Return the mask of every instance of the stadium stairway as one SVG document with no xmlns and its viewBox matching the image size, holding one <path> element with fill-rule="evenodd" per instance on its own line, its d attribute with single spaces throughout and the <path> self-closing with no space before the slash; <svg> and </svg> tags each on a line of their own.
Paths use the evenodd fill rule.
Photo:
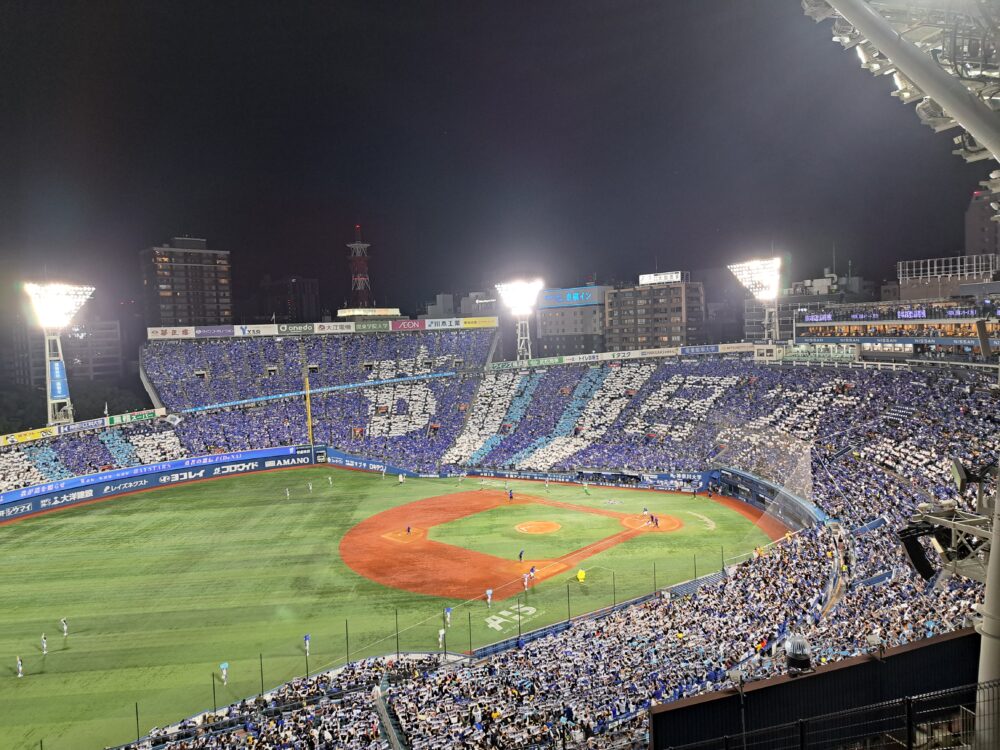
<svg viewBox="0 0 1000 750">
<path fill-rule="evenodd" d="M 124 438 L 116 428 L 109 430 L 105 430 L 99 434 L 99 439 L 105 446 L 114 459 L 117 465 L 121 467 L 135 466 L 141 463 L 137 453 L 135 447 Z"/>
<path fill-rule="evenodd" d="M 24 445 L 23 450 L 27 457 L 48 480 L 56 480 L 69 478 L 74 475 L 67 467 L 62 464 L 54 449 L 48 445 L 36 443 Z"/>
<path fill-rule="evenodd" d="M 502 424 L 517 424 L 524 416 L 543 374 L 535 371 L 524 382 L 524 388 L 512 399 L 507 411 L 502 420 Z M 488 438 L 472 455 L 469 460 L 470 465 L 476 465 L 487 455 L 501 443 L 505 436 L 496 434 Z"/>
<path fill-rule="evenodd" d="M 855 446 L 852 444 L 847 444 L 842 448 L 837 451 L 828 459 L 832 462 L 838 460 L 844 456 L 856 450 Z"/>
<path fill-rule="evenodd" d="M 379 694 L 376 699 L 377 705 L 377 711 L 380 721 L 380 733 L 390 743 L 390 747 L 402 750 L 408 750 L 409 746 L 404 731 L 393 707 L 384 697 L 391 691 L 391 684 L 387 673 L 385 673 L 379 686 Z"/>
<path fill-rule="evenodd" d="M 704 586 L 716 583 L 725 579 L 727 575 L 723 569 L 714 573 L 669 587 L 669 591 L 672 596 L 684 597 L 695 593 L 696 591 Z"/>
<path fill-rule="evenodd" d="M 522 461 L 550 443 L 557 437 L 571 435 L 583 411 L 594 394 L 599 388 L 609 373 L 609 369 L 602 367 L 597 367 L 589 370 L 581 379 L 576 386 L 568 404 L 552 432 L 548 435 L 539 438 L 510 458 L 509 463 L 520 466 Z"/>
</svg>

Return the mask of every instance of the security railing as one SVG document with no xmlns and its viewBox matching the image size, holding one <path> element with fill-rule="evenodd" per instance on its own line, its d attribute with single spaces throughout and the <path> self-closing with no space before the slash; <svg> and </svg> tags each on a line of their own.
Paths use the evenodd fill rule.
<svg viewBox="0 0 1000 750">
<path fill-rule="evenodd" d="M 677 746 L 657 744 L 670 750 L 844 750 L 858 748 L 869 750 L 920 750 L 934 748 L 968 748 L 976 750 L 994 750 L 1000 746 L 1000 681 L 992 681 L 902 698 L 835 713 L 805 718 L 779 725 Z"/>
</svg>

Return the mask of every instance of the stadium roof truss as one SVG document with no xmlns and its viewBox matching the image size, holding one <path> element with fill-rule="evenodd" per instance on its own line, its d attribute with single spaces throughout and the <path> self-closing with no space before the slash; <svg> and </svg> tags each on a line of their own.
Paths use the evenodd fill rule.
<svg viewBox="0 0 1000 750">
<path fill-rule="evenodd" d="M 992 158 L 1000 161 L 1000 8 L 994 0 L 801 0 L 804 13 L 818 22 L 832 20 L 832 38 L 846 49 L 855 49 L 862 67 L 875 75 L 892 75 L 896 89 L 892 94 L 905 103 L 913 103 L 920 121 L 937 132 L 958 128 L 961 132 L 953 138 L 955 154 L 970 162 Z M 995 170 L 982 185 L 1000 199 L 1000 170 Z M 994 210 L 1000 212 L 999 200 L 992 203 Z"/>
</svg>

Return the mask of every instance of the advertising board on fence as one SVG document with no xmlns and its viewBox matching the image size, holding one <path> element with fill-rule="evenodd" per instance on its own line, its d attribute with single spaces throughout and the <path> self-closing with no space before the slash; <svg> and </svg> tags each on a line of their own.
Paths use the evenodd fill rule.
<svg viewBox="0 0 1000 750">
<path fill-rule="evenodd" d="M 239 337 L 266 336 L 273 336 L 278 334 L 278 326 L 272 323 L 270 324 L 242 325 L 234 325 L 234 336 Z"/>
<path fill-rule="evenodd" d="M 164 416 L 167 410 L 162 409 L 153 409 L 136 412 L 110 416 L 107 418 L 109 426 L 129 424 L 130 423 L 152 420 L 159 416 Z"/>
<path fill-rule="evenodd" d="M 494 316 L 489 316 L 485 317 L 469 317 L 461 318 L 461 326 L 463 329 L 474 328 L 496 328 L 498 325 L 498 318 Z"/>
<path fill-rule="evenodd" d="M 402 474 L 408 477 L 417 477 L 416 473 L 397 466 L 387 464 L 383 461 L 364 458 L 345 453 L 328 447 L 326 453 L 326 463 L 335 466 L 366 471 L 383 472 L 394 475 Z"/>
<path fill-rule="evenodd" d="M 403 331 L 424 330 L 426 321 L 422 320 L 395 320 L 391 322 L 391 331 Z"/>
<path fill-rule="evenodd" d="M 234 337 L 234 327 L 231 325 L 215 325 L 211 326 L 195 326 L 195 338 L 224 337 Z"/>
<path fill-rule="evenodd" d="M 306 323 L 297 323 L 168 327 L 147 328 L 147 337 L 149 341 L 216 337 L 216 338 L 326 334 L 342 334 L 376 332 L 405 332 L 431 330 L 449 330 L 487 328 L 497 328 L 498 317 L 468 317 L 426 320 L 397 319 L 361 320 L 355 322 L 341 321 Z"/>
<path fill-rule="evenodd" d="M 89 430 L 100 429 L 106 426 L 108 418 L 102 417 L 99 418 L 66 424 L 62 424 L 58 426 L 58 431 L 60 435 L 65 434 Z"/>
<path fill-rule="evenodd" d="M 278 335 L 308 335 L 314 333 L 314 323 L 286 323 L 284 324 L 278 324 Z"/>
<path fill-rule="evenodd" d="M 192 326 L 185 326 L 181 327 L 169 327 L 147 328 L 147 339 L 152 340 L 179 339 L 187 339 L 195 337 L 195 328 Z"/>
<path fill-rule="evenodd" d="M 152 420 L 166 414 L 166 409 L 160 408 L 106 417 L 102 417 L 49 427 L 35 429 L 12 434 L 0 436 L 0 446 L 30 442 L 59 435 L 103 428 L 109 426 L 121 425 L 135 422 Z"/>
<path fill-rule="evenodd" d="M 426 325 L 426 330 L 461 329 L 462 327 L 462 319 L 458 318 L 443 318 L 441 319 L 428 319 L 425 321 Z"/>
<path fill-rule="evenodd" d="M 38 428 L 0 436 L 0 446 L 14 445 L 18 444 L 55 436 L 59 433 L 55 426 Z"/>
<path fill-rule="evenodd" d="M 370 320 L 366 321 L 355 321 L 355 332 L 361 333 L 364 332 L 387 332 L 391 330 L 390 321 L 386 320 Z"/>
<path fill-rule="evenodd" d="M 355 333 L 355 324 L 352 322 L 319 322 L 314 324 L 314 333 L 319 334 L 332 334 Z"/>
<path fill-rule="evenodd" d="M 103 472 L 96 474 L 57 481 L 0 494 L 0 521 L 119 494 L 174 484 L 264 470 L 308 465 L 313 462 L 313 449 L 309 446 L 291 446 L 278 448 L 210 455 Z"/>
<path fill-rule="evenodd" d="M 540 358 L 518 361 L 512 361 L 494 362 L 487 366 L 487 370 L 505 370 L 533 368 L 559 364 L 563 363 L 565 358 L 561 356 Z"/>
</svg>

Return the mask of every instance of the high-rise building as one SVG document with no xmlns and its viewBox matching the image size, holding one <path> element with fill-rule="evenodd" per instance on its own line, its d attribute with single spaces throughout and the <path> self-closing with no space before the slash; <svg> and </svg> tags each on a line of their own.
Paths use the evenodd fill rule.
<svg viewBox="0 0 1000 750">
<path fill-rule="evenodd" d="M 271 321 L 284 323 L 295 322 L 315 322 L 319 320 L 320 311 L 319 298 L 319 283 L 317 279 L 298 276 L 290 276 L 274 280 L 265 275 L 260 287 L 261 298 L 260 319 L 264 321 Z"/>
<path fill-rule="evenodd" d="M 418 316 L 418 318 L 425 319 L 438 319 L 455 317 L 454 295 L 449 293 L 440 293 L 435 296 L 435 300 L 426 304 L 424 314 Z"/>
<path fill-rule="evenodd" d="M 188 325 L 204 326 L 229 324 L 233 322 L 230 258 L 230 251 L 208 250 L 206 240 L 186 237 L 178 237 L 165 244 L 140 251 L 140 263 L 143 281 L 143 294 L 147 327 Z"/>
<path fill-rule="evenodd" d="M 540 357 L 583 354 L 604 351 L 605 296 L 612 288 L 604 286 L 588 285 L 589 286 L 560 289 L 546 289 L 541 292 L 536 303 L 536 333 L 533 352 Z"/>
<path fill-rule="evenodd" d="M 704 289 L 702 282 L 690 282 L 686 274 L 679 272 L 675 274 L 654 274 L 642 276 L 638 285 L 610 290 L 605 294 L 605 348 L 609 351 L 669 347 L 704 343 L 706 312 Z"/>
<path fill-rule="evenodd" d="M 423 319 L 462 317 L 495 316 L 502 312 L 497 303 L 495 292 L 491 295 L 484 292 L 473 291 L 464 295 L 449 293 L 437 293 L 433 302 L 426 303 L 424 313 L 417 317 Z"/>
<path fill-rule="evenodd" d="M 995 199 L 989 191 L 974 191 L 970 203 L 965 213 L 965 233 L 964 254 L 968 256 L 1000 253 L 1000 222 L 992 220 L 997 211 L 990 205 Z"/>
</svg>

